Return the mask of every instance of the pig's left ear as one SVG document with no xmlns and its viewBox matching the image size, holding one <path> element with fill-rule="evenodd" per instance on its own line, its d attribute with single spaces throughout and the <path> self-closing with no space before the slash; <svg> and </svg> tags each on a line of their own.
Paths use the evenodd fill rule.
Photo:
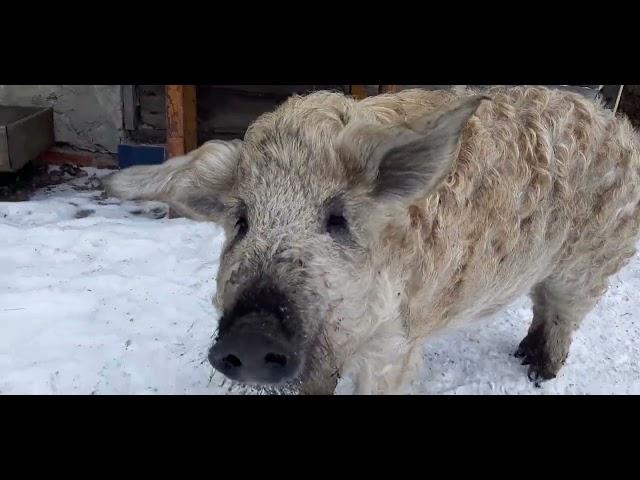
<svg viewBox="0 0 640 480">
<path fill-rule="evenodd" d="M 455 161 L 455 153 L 461 132 L 482 101 L 490 98 L 482 95 L 464 98 L 445 109 L 421 118 L 405 126 L 392 128 L 375 125 L 361 125 L 345 133 L 340 144 L 341 153 L 346 154 L 350 157 L 349 164 L 357 165 L 371 187 L 372 196 L 378 199 L 397 198 L 411 201 L 436 189 L 451 172 Z"/>
<path fill-rule="evenodd" d="M 170 159 L 160 165 L 130 167 L 104 178 L 103 185 L 107 193 L 119 198 L 131 200 L 156 200 L 168 203 L 181 215 L 195 220 L 206 221 L 218 221 L 225 212 L 225 196 L 230 190 L 235 180 L 239 154 L 242 143 L 239 139 L 232 141 L 210 141 L 186 155 Z"/>
</svg>

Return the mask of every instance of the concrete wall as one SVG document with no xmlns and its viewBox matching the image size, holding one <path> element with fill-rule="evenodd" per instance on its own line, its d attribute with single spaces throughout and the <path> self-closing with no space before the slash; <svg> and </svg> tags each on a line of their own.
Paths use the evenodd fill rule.
<svg viewBox="0 0 640 480">
<path fill-rule="evenodd" d="M 104 152 L 115 153 L 123 135 L 122 93 L 120 85 L 0 85 L 0 104 L 11 105 L 42 106 L 52 106 L 54 110 L 55 141 L 73 146 L 73 147 L 94 152 Z"/>
</svg>

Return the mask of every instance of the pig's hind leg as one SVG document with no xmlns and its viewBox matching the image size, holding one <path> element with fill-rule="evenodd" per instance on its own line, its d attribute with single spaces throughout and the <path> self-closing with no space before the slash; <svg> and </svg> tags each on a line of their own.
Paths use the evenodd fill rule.
<svg viewBox="0 0 640 480">
<path fill-rule="evenodd" d="M 561 271 L 548 278 L 534 287 L 531 296 L 533 303 L 533 320 L 527 335 L 520 344 L 515 355 L 523 359 L 523 364 L 529 366 L 528 375 L 533 382 L 555 378 L 568 357 L 573 334 L 587 315 L 595 306 L 607 290 L 609 278 L 623 267 L 635 253 L 635 236 L 628 235 L 625 242 L 618 237 L 616 248 L 598 248 L 595 255 L 582 255 L 577 259 L 565 262 Z"/>
<path fill-rule="evenodd" d="M 528 366 L 528 376 L 531 381 L 537 382 L 555 378 L 568 356 L 573 333 L 579 326 L 585 316 L 595 306 L 595 301 L 576 294 L 566 295 L 553 286 L 552 281 L 546 281 L 534 287 L 531 296 L 533 303 L 533 320 L 527 335 L 520 344 L 514 356 L 523 359 L 522 364 Z"/>
</svg>

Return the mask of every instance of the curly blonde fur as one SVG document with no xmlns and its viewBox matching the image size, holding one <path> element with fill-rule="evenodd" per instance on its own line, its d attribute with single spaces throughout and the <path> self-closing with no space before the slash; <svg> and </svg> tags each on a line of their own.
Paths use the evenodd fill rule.
<svg viewBox="0 0 640 480">
<path fill-rule="evenodd" d="M 373 199 L 381 171 L 372 170 L 370 156 L 397 135 L 413 135 L 418 127 L 474 92 L 410 90 L 356 101 L 337 93 L 321 92 L 291 99 L 253 123 L 233 157 L 237 165 L 236 177 L 222 190 L 215 184 L 216 193 L 229 198 L 250 194 L 262 205 L 257 236 L 249 251 L 225 253 L 218 281 L 219 305 L 235 301 L 235 290 L 227 285 L 234 272 L 246 272 L 246 256 L 266 262 L 285 254 L 304 263 L 304 300 L 314 299 L 307 315 L 316 318 L 318 338 L 303 389 L 307 393 L 331 393 L 338 375 L 354 372 L 357 393 L 402 393 L 420 364 L 420 342 L 435 330 L 493 313 L 520 296 L 530 292 L 534 303 L 532 326 L 517 352 L 528 359 L 534 379 L 555 377 L 568 354 L 572 333 L 606 290 L 608 279 L 633 256 L 640 226 L 640 140 L 628 121 L 575 94 L 540 88 L 492 88 L 461 130 L 442 181 L 418 195 L 392 199 Z M 336 192 L 344 192 L 346 210 L 362 250 L 349 251 L 338 260 L 337 250 L 304 230 L 314 222 L 315 208 Z M 158 198 L 151 181 L 142 189 L 129 187 L 126 170 L 112 177 L 107 186 L 117 195 L 129 198 Z M 299 270 L 279 270 L 276 276 L 284 283 L 301 281 Z M 209 216 L 232 232 L 233 215 Z M 204 162 L 205 177 L 215 177 L 219 160 Z M 158 176 L 157 167 L 141 167 L 136 175 Z M 167 179 L 157 183 L 167 192 Z"/>
</svg>

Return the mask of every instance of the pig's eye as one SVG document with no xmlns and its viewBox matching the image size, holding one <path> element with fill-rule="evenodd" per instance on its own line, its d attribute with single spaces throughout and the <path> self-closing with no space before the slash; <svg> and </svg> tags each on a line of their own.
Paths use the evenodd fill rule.
<svg viewBox="0 0 640 480">
<path fill-rule="evenodd" d="M 237 237 L 241 238 L 245 236 L 248 230 L 248 223 L 246 218 L 244 217 L 240 217 L 237 221 L 235 225 L 235 226 L 237 233 Z"/>
<path fill-rule="evenodd" d="M 326 229 L 329 234 L 334 235 L 343 235 L 349 233 L 349 226 L 347 221 L 345 217 L 341 215 L 330 215 L 327 220 Z"/>
</svg>

